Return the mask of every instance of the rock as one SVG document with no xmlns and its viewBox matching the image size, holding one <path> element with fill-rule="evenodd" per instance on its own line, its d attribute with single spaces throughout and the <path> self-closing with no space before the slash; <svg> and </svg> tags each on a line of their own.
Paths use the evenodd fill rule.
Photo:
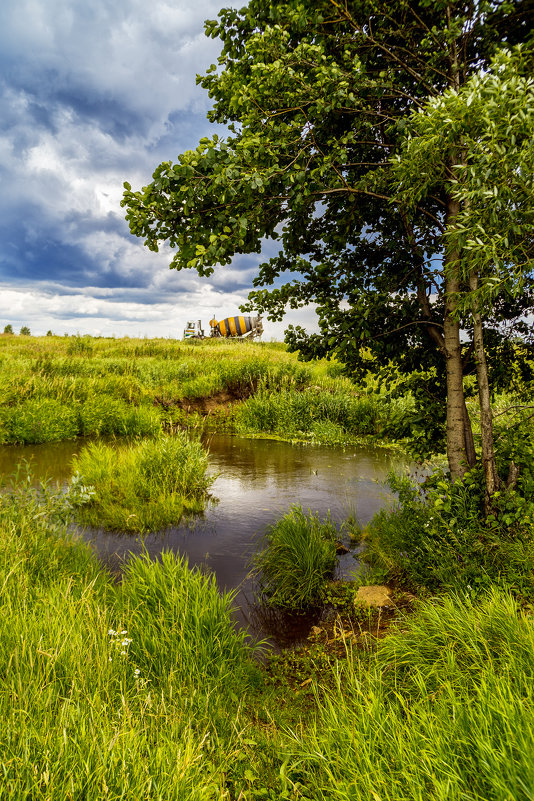
<svg viewBox="0 0 534 801">
<path fill-rule="evenodd" d="M 372 607 L 389 607 L 393 606 L 393 602 L 391 598 L 391 594 L 389 588 L 383 585 L 373 585 L 369 586 L 363 586 L 358 589 L 354 599 L 354 605 L 363 604 Z"/>
<path fill-rule="evenodd" d="M 349 548 L 346 546 L 340 541 L 336 541 L 335 543 L 336 549 L 336 554 L 339 555 L 344 555 L 348 553 L 349 553 Z"/>
</svg>

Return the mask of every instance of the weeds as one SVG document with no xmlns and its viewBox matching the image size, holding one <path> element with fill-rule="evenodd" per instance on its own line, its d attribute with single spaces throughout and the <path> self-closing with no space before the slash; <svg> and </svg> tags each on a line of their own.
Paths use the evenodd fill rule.
<svg viewBox="0 0 534 801">
<path fill-rule="evenodd" d="M 92 443 L 82 450 L 75 462 L 76 480 L 93 488 L 93 494 L 86 504 L 78 507 L 78 518 L 84 524 L 117 530 L 140 531 L 157 530 L 179 521 L 185 515 L 199 513 L 205 508 L 208 490 L 214 479 L 207 475 L 207 454 L 198 442 L 189 440 L 181 431 L 175 437 L 163 436 L 120 447 L 103 443 Z"/>
<path fill-rule="evenodd" d="M 390 576 L 431 591 L 448 590 L 467 592 L 476 595 L 496 584 L 530 598 L 534 592 L 534 506 L 531 493 L 532 477 L 526 466 L 516 490 L 501 490 L 494 499 L 495 512 L 485 518 L 483 512 L 483 479 L 480 468 L 469 471 L 461 481 L 453 483 L 437 473 L 427 482 L 424 490 L 408 478 L 390 477 L 390 486 L 399 493 L 399 504 L 392 509 L 383 509 L 369 524 L 366 534 L 367 548 L 362 557 L 372 565 L 386 569 Z"/>
<path fill-rule="evenodd" d="M 310 512 L 306 516 L 301 507 L 295 506 L 269 530 L 265 538 L 265 546 L 253 559 L 258 578 L 261 598 L 269 604 L 296 610 L 302 610 L 322 603 L 325 596 L 327 579 L 332 577 L 337 563 L 336 548 L 337 529 L 329 520 L 322 521 Z"/>
</svg>

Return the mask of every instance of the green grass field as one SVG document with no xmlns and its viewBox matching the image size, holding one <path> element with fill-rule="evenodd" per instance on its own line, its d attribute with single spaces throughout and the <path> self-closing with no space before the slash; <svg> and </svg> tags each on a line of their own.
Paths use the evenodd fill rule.
<svg viewBox="0 0 534 801">
<path fill-rule="evenodd" d="M 106 574 L 83 544 L 70 540 L 57 515 L 59 505 L 52 492 L 32 489 L 24 481 L 0 499 L 0 769 L 0 798 L 39 801 L 145 799 L 216 801 L 299 799 L 334 801 L 528 801 L 534 794 L 534 623 L 529 610 L 522 610 L 507 593 L 493 592 L 477 603 L 455 596 L 423 603 L 373 648 L 350 639 L 335 656 L 315 651 L 260 662 L 230 621 L 231 596 L 219 594 L 212 580 L 169 553 L 156 563 L 142 557 L 131 560 L 119 584 Z"/>
<path fill-rule="evenodd" d="M 338 364 L 325 361 L 304 365 L 281 344 L 232 341 L 183 342 L 172 340 L 98 339 L 87 337 L 32 337 L 0 336 L 0 443 L 39 443 L 85 436 L 147 436 L 178 428 L 208 428 L 250 435 L 265 435 L 338 444 L 364 436 L 399 439 L 409 434 L 409 421 L 414 405 L 410 396 L 393 400 L 365 385 L 357 386 L 341 375 Z"/>
</svg>

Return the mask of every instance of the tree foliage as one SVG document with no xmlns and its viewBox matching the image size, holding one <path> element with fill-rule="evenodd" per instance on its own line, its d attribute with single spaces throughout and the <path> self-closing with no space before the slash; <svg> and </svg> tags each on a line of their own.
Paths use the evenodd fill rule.
<svg viewBox="0 0 534 801">
<path fill-rule="evenodd" d="M 429 100 L 454 95 L 504 46 L 511 47 L 528 37 L 532 15 L 530 0 L 468 2 L 364 0 L 283 0 L 275 4 L 252 0 L 242 10 L 222 9 L 218 20 L 206 22 L 207 34 L 222 41 L 220 61 L 198 80 L 213 100 L 209 120 L 227 125 L 229 136 L 202 138 L 198 147 L 158 166 L 150 184 L 137 192 L 125 183 L 124 203 L 131 231 L 155 251 L 163 240 L 176 249 L 171 267 L 196 269 L 200 275 L 209 275 L 216 264 L 228 264 L 236 253 L 260 252 L 266 238 L 280 242 L 279 253 L 259 267 L 249 305 L 275 319 L 282 319 L 285 309 L 315 303 L 321 332 L 316 336 L 290 327 L 286 340 L 305 357 L 337 354 L 353 372 L 366 368 L 366 359 L 406 371 L 425 368 L 430 394 L 444 398 L 444 364 L 453 351 L 460 370 L 469 368 L 470 346 L 452 348 L 445 339 L 459 336 L 462 308 L 451 308 L 442 262 L 453 217 L 458 237 L 463 218 L 452 211 L 457 200 L 450 187 L 440 183 L 408 201 L 399 195 L 393 157 L 401 152 L 413 114 L 426 108 Z M 501 321 L 506 318 L 510 331 L 531 301 L 527 293 L 512 299 L 502 293 L 494 299 L 489 344 L 501 342 Z M 448 375 L 448 396 L 463 394 L 457 379 L 454 391 Z M 453 427 L 463 426 L 457 409 Z"/>
</svg>

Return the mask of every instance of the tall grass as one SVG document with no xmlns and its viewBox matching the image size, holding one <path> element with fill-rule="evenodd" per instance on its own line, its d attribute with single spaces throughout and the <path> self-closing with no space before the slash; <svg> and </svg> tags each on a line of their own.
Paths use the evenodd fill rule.
<svg viewBox="0 0 534 801">
<path fill-rule="evenodd" d="M 422 606 L 418 615 L 402 624 L 403 631 L 384 639 L 376 656 L 363 659 L 352 653 L 339 674 L 336 691 L 322 694 L 323 711 L 314 727 L 302 737 L 296 737 L 287 770 L 295 778 L 300 777 L 311 798 L 332 801 L 461 801 L 530 801 L 534 793 L 534 687 L 531 681 L 534 667 L 534 625 L 506 594 L 492 593 L 479 607 L 455 597 Z"/>
<path fill-rule="evenodd" d="M 344 442 L 354 436 L 371 435 L 389 436 L 400 438 L 407 436 L 410 431 L 410 416 L 413 411 L 413 401 L 411 397 L 392 400 L 379 394 L 357 394 L 343 383 L 338 386 L 327 385 L 301 388 L 294 385 L 285 386 L 278 392 L 262 387 L 259 392 L 245 401 L 236 413 L 237 429 L 243 432 L 268 432 L 296 438 L 309 438 L 331 443 Z"/>
<path fill-rule="evenodd" d="M 162 436 L 120 446 L 99 442 L 92 443 L 85 447 L 75 459 L 74 464 L 76 481 L 92 488 L 92 497 L 78 509 L 78 518 L 83 524 L 118 530 L 144 531 L 157 530 L 173 523 L 178 523 L 184 515 L 201 512 L 205 508 L 208 490 L 214 479 L 207 474 L 207 454 L 199 442 L 189 440 L 185 432 L 180 432 L 174 437 Z"/>
<path fill-rule="evenodd" d="M 300 506 L 293 506 L 290 511 L 267 531 L 264 548 L 255 555 L 254 560 L 260 591 L 260 598 L 269 604 L 295 610 L 304 609 L 320 604 L 324 597 L 327 580 L 332 577 L 337 563 L 336 548 L 336 526 L 328 520 L 322 521 L 310 512 L 306 515 Z"/>
<path fill-rule="evenodd" d="M 233 731 L 231 716 L 240 714 L 238 696 L 246 688 L 248 658 L 241 634 L 236 633 L 230 619 L 231 596 L 218 594 L 212 581 L 168 553 L 160 563 L 133 562 L 119 586 L 102 571 L 86 547 L 67 539 L 65 527 L 51 521 L 51 512 L 38 492 L 22 487 L 1 499 L 0 510 L 0 757 L 0 798 L 38 801 L 83 798 L 87 801 L 168 798 L 214 801 L 232 798 L 226 784 L 226 768 L 238 755 L 238 735 Z"/>
</svg>

